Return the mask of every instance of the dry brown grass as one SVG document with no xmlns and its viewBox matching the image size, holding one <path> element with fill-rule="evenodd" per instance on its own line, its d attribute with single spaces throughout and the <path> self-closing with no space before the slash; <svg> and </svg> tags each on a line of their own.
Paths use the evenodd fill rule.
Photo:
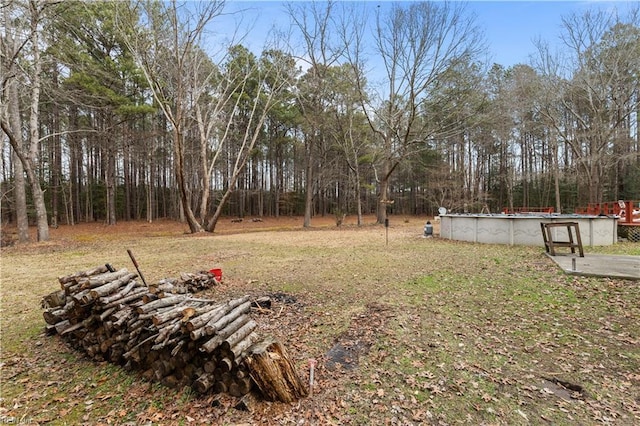
<svg viewBox="0 0 640 426">
<path fill-rule="evenodd" d="M 239 224 L 224 220 L 215 235 L 188 235 L 185 226 L 171 222 L 118 224 L 114 227 L 83 225 L 52 230 L 52 242 L 2 249 L 2 304 L 0 310 L 2 341 L 2 396 L 0 416 L 55 424 L 149 422 L 160 424 L 217 423 L 284 424 L 306 422 L 313 424 L 416 424 L 420 423 L 475 424 L 592 424 L 603 423 L 632 424 L 640 421 L 640 329 L 640 293 L 638 283 L 565 276 L 545 257 L 541 248 L 477 245 L 421 237 L 425 218 L 392 218 L 388 232 L 367 217 L 367 225 L 357 229 L 349 217 L 346 226 L 336 229 L 334 218 L 314 219 L 312 229 L 301 229 L 301 218 L 266 219 L 262 222 L 243 221 Z M 145 383 L 133 372 L 126 372 L 117 367 L 87 361 L 56 339 L 44 335 L 40 298 L 58 288 L 56 277 L 105 263 L 133 269 L 125 249 L 132 249 L 148 281 L 218 266 L 223 268 L 224 282 L 206 296 L 222 299 L 243 294 L 287 294 L 298 303 L 275 303 L 273 314 L 257 317 L 263 333 L 273 333 L 283 341 L 304 376 L 307 358 L 319 358 L 318 387 L 313 397 L 292 405 L 253 402 L 251 412 L 234 410 L 235 399 L 224 396 L 196 398 L 187 390 L 176 391 Z M 363 349 L 356 370 L 326 370 L 326 355 L 336 342 Z M 585 392 L 571 395 L 548 378 L 580 385 Z M 637 253 L 635 245 L 614 248 Z"/>
</svg>

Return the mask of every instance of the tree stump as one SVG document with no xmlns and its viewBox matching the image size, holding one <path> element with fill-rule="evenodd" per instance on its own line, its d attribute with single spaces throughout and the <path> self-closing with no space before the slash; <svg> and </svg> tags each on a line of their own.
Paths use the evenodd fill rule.
<svg viewBox="0 0 640 426">
<path fill-rule="evenodd" d="M 273 401 L 292 402 L 308 395 L 308 391 L 305 385 L 297 373 L 293 364 L 289 358 L 284 347 L 277 341 L 273 339 L 267 339 L 251 347 L 251 353 L 247 358 L 246 363 L 249 368 L 251 377 L 265 398 Z"/>
</svg>

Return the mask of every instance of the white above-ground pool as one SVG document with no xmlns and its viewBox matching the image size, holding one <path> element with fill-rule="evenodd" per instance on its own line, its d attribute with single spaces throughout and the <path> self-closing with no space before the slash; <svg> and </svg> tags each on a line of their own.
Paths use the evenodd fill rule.
<svg viewBox="0 0 640 426">
<path fill-rule="evenodd" d="M 575 215 L 567 214 L 544 214 L 533 213 L 529 214 L 440 214 L 440 237 L 446 239 L 482 243 L 516 245 L 545 246 L 540 223 L 577 222 L 579 227 L 581 239 L 583 246 L 603 246 L 615 244 L 617 240 L 617 217 L 607 216 Z M 554 227 L 552 229 L 554 241 L 568 241 L 567 227 Z"/>
</svg>

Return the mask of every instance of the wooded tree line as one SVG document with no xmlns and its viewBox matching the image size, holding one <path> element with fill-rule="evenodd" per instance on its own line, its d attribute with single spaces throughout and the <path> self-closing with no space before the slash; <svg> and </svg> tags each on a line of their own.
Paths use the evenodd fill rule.
<svg viewBox="0 0 640 426">
<path fill-rule="evenodd" d="M 481 29 L 462 3 L 433 2 L 398 4 L 383 10 L 363 4 L 338 2 L 290 3 L 283 11 L 291 32 L 273 31 L 258 54 L 246 47 L 240 34 L 214 35 L 228 7 L 223 1 L 193 2 L 96 2 L 3 0 L 1 50 L 2 222 L 16 222 L 21 240 L 26 240 L 28 223 L 37 224 L 39 240 L 48 240 L 48 227 L 63 223 L 173 218 L 186 221 L 192 232 L 214 231 L 220 217 L 303 215 L 307 227 L 315 215 L 338 215 L 375 213 L 381 223 L 390 214 L 434 214 L 441 205 L 452 211 L 499 211 L 505 207 L 552 206 L 565 213 L 591 202 L 640 198 L 640 145 L 638 126 L 640 107 L 640 16 L 638 10 L 593 10 L 564 18 L 558 51 L 542 40 L 537 42 L 530 63 L 507 67 L 483 61 L 486 48 Z"/>
</svg>

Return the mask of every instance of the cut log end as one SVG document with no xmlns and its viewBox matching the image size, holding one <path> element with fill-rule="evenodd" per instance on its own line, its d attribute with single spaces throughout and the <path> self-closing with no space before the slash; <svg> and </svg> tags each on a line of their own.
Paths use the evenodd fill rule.
<svg viewBox="0 0 640 426">
<path fill-rule="evenodd" d="M 293 364 L 289 358 L 283 345 L 274 339 L 267 339 L 253 346 L 251 352 L 246 361 L 251 377 L 265 398 L 273 401 L 292 402 L 308 395 L 308 391 L 304 383 L 297 373 Z"/>
</svg>

